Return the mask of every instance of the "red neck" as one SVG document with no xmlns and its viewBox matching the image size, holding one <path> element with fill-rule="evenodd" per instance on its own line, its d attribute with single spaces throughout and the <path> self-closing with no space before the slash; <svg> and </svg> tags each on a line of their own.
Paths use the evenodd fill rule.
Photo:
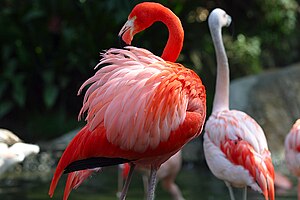
<svg viewBox="0 0 300 200">
<path fill-rule="evenodd" d="M 164 49 L 161 57 L 165 60 L 167 61 L 174 62 L 176 61 L 181 51 L 183 46 L 184 32 L 180 21 L 178 17 L 172 13 L 169 9 L 163 9 L 161 14 L 157 15 L 158 16 L 157 21 L 161 21 L 162 22 L 167 26 L 169 33 L 169 35 L 167 43 Z"/>
</svg>

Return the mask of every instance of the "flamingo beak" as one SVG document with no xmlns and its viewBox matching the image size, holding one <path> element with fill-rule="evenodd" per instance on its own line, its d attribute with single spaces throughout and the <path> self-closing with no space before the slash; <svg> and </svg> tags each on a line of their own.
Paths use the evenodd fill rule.
<svg viewBox="0 0 300 200">
<path fill-rule="evenodd" d="M 231 16 L 227 15 L 227 20 L 226 27 L 229 27 L 231 23 L 232 19 Z"/>
<path fill-rule="evenodd" d="M 131 42 L 133 38 L 134 26 L 134 21 L 136 17 L 132 17 L 134 18 L 128 19 L 128 20 L 124 25 L 120 31 L 118 35 L 121 41 L 121 43 L 125 43 L 127 45 L 131 45 Z"/>
</svg>

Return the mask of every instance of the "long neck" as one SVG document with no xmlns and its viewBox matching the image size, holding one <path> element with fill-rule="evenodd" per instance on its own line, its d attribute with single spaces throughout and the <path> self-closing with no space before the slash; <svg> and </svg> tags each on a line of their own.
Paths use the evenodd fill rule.
<svg viewBox="0 0 300 200">
<path fill-rule="evenodd" d="M 223 42 L 222 37 L 221 28 L 215 26 L 210 28 L 211 33 L 215 49 L 217 61 L 217 73 L 216 84 L 214 100 L 213 105 L 213 112 L 215 112 L 223 110 L 228 110 L 229 108 L 229 70 L 228 61 Z"/>
<path fill-rule="evenodd" d="M 176 61 L 182 49 L 183 45 L 184 35 L 184 31 L 180 21 L 178 17 L 172 13 L 169 9 L 162 9 L 164 10 L 160 10 L 160 12 L 156 13 L 157 17 L 155 21 L 160 21 L 166 25 L 168 29 L 169 33 L 169 35 L 167 43 L 164 49 L 161 57 L 165 60 L 167 61 L 174 62 Z"/>
</svg>

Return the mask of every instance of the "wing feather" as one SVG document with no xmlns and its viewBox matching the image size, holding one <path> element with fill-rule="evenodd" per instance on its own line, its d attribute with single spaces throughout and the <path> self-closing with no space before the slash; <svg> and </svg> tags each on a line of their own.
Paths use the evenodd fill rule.
<svg viewBox="0 0 300 200">
<path fill-rule="evenodd" d="M 195 105 L 203 110 L 205 102 L 205 90 L 199 77 L 193 72 L 178 64 L 167 62 L 144 49 L 129 47 L 126 49 L 111 49 L 102 54 L 100 65 L 107 65 L 99 70 L 79 88 L 79 94 L 85 86 L 91 84 L 85 95 L 83 106 L 80 112 L 80 115 L 87 111 L 87 120 L 90 131 L 96 128 L 99 124 L 104 123 L 107 139 L 114 144 L 119 146 L 123 149 L 132 149 L 144 151 L 149 147 L 153 149 L 157 147 L 161 141 L 166 141 L 169 137 L 171 132 L 177 129 L 184 121 L 188 105 L 190 101 L 196 102 Z M 195 101 L 192 99 L 200 99 Z"/>
<path fill-rule="evenodd" d="M 271 155 L 265 142 L 264 141 L 260 142 L 259 140 L 264 140 L 265 136 L 262 130 L 253 119 L 241 111 L 231 110 L 226 110 L 219 112 L 213 113 L 210 117 L 205 127 L 204 146 L 206 159 L 213 173 L 218 177 L 224 180 L 226 180 L 237 186 L 242 186 L 245 184 L 264 194 L 266 198 L 274 199 L 274 170 L 271 159 Z M 261 134 L 263 134 L 264 138 L 261 138 Z"/>
</svg>

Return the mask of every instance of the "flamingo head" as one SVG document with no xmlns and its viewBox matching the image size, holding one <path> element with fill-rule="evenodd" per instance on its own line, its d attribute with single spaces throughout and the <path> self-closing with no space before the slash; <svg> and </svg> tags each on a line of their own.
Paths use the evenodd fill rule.
<svg viewBox="0 0 300 200">
<path fill-rule="evenodd" d="M 215 8 L 211 13 L 208 20 L 209 22 L 209 26 L 213 26 L 224 27 L 224 26 L 228 27 L 231 23 L 232 20 L 230 16 L 223 10 L 219 8 Z"/>
<path fill-rule="evenodd" d="M 122 40 L 124 42 L 128 45 L 130 45 L 133 38 L 135 34 L 140 32 L 151 26 L 156 20 L 157 22 L 158 15 L 157 11 L 162 9 L 165 8 L 161 5 L 157 3 L 149 2 L 145 2 L 139 4 L 135 6 L 129 16 L 127 21 L 124 25 L 120 31 L 118 35 Z"/>
</svg>

